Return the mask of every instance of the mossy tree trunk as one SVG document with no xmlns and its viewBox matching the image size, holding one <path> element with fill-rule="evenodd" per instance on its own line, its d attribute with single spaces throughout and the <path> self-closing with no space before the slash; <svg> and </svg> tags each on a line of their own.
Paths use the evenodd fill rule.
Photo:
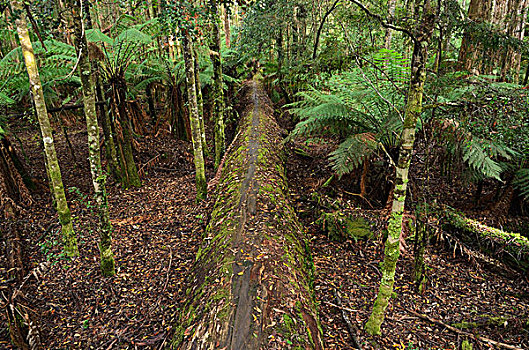
<svg viewBox="0 0 529 350">
<path fill-rule="evenodd" d="M 225 152 L 225 130 L 224 126 L 225 112 L 225 106 L 223 84 L 222 73 L 221 50 L 221 41 L 219 24 L 220 20 L 220 14 L 217 0 L 210 0 L 210 7 L 212 14 L 212 29 L 210 45 L 210 58 L 212 62 L 214 75 L 213 90 L 213 115 L 215 142 L 215 154 L 214 163 L 215 169 L 217 169 Z"/>
<path fill-rule="evenodd" d="M 99 129 L 97 117 L 95 99 L 96 95 L 93 79 L 92 68 L 88 54 L 88 45 L 83 25 L 83 21 L 86 15 L 81 12 L 81 0 L 66 0 L 72 12 L 75 34 L 75 38 L 77 54 L 79 58 L 79 70 L 81 81 L 83 96 L 84 110 L 87 127 L 89 155 L 89 161 L 99 220 L 99 230 L 100 240 L 99 245 L 100 255 L 101 271 L 104 276 L 111 276 L 115 274 L 115 262 L 113 253 L 111 249 L 112 231 L 112 227 L 110 222 L 108 201 L 105 183 L 106 181 L 106 174 L 104 174 L 101 163 L 99 136 Z"/>
<path fill-rule="evenodd" d="M 198 51 L 194 50 L 193 61 L 194 67 L 195 83 L 197 102 L 198 114 L 199 118 L 202 147 L 203 151 L 204 157 L 209 156 L 209 153 L 207 147 L 205 131 L 204 110 L 204 102 L 203 98 L 201 82 L 200 77 L 200 69 Z"/>
<path fill-rule="evenodd" d="M 206 198 L 207 192 L 207 184 L 205 174 L 205 166 L 199 114 L 197 102 L 193 56 L 193 45 L 191 36 L 186 30 L 182 37 L 184 59 L 186 74 L 186 81 L 187 93 L 190 115 L 190 121 L 192 133 L 192 142 L 194 153 L 194 160 L 196 176 L 196 193 L 197 200 L 202 200 Z"/>
<path fill-rule="evenodd" d="M 38 118 L 43 141 L 51 190 L 56 202 L 56 209 L 58 213 L 61 226 L 65 252 L 69 256 L 78 256 L 78 251 L 77 241 L 73 227 L 71 213 L 66 200 L 64 188 L 56 151 L 54 146 L 53 131 L 49 118 L 45 102 L 37 65 L 31 41 L 29 36 L 27 24 L 24 13 L 22 0 L 12 0 L 12 7 L 18 15 L 16 22 L 17 30 L 29 78 L 31 90 L 36 112 Z"/>
<path fill-rule="evenodd" d="M 112 122 L 105 103 L 101 103 L 99 110 L 99 119 L 103 130 L 104 138 L 105 157 L 107 161 L 107 169 L 117 182 L 123 182 L 123 174 L 118 157 L 115 140 L 115 136 L 112 130 Z M 101 102 L 105 101 L 105 97 L 103 93 L 100 69 L 100 61 L 104 59 L 104 54 L 100 48 L 93 42 L 88 48 L 89 57 L 92 70 L 97 100 Z M 86 29 L 92 29 L 92 23 L 89 11 L 89 0 L 83 0 L 84 7 L 86 15 Z"/>
<path fill-rule="evenodd" d="M 436 21 L 436 16 L 429 0 L 426 0 L 421 21 L 415 33 L 414 47 L 411 66 L 411 78 L 406 107 L 402 133 L 400 139 L 399 157 L 396 167 L 395 185 L 390 218 L 388 224 L 388 235 L 385 245 L 385 255 L 382 270 L 383 275 L 380 284 L 378 294 L 369 319 L 365 326 L 366 330 L 369 334 L 380 334 L 380 328 L 385 316 L 385 312 L 392 294 L 395 277 L 396 264 L 400 253 L 399 247 L 406 196 L 408 176 L 414 145 L 417 122 L 422 110 L 422 101 L 426 76 L 427 51 Z"/>
<path fill-rule="evenodd" d="M 272 103 L 257 83 L 246 83 L 242 95 L 247 107 L 242 114 L 237 135 L 225 156 L 216 191 L 217 197 L 203 245 L 197 254 L 195 272 L 190 277 L 186 300 L 177 321 L 175 336 L 171 345 L 173 349 L 304 349 L 323 349 L 321 329 L 319 325 L 311 287 L 314 270 L 305 234 L 289 202 L 281 143 L 281 131 L 273 117 Z"/>
</svg>

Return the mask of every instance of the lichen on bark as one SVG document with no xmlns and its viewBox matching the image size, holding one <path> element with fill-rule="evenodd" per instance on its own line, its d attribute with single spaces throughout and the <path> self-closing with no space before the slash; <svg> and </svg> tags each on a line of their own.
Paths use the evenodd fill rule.
<svg viewBox="0 0 529 350">
<path fill-rule="evenodd" d="M 101 271 L 104 276 L 111 276 L 115 274 L 115 262 L 111 246 L 111 239 L 112 227 L 110 222 L 109 209 L 105 181 L 106 183 L 106 176 L 103 171 L 101 163 L 99 136 L 100 133 L 97 119 L 94 82 L 92 78 L 92 69 L 88 54 L 88 46 L 86 37 L 83 27 L 83 15 L 81 12 L 82 7 L 78 0 L 68 0 L 68 4 L 71 8 L 75 31 L 76 43 L 76 48 L 79 59 L 79 72 L 81 79 L 85 117 L 86 121 L 88 138 L 89 160 L 95 199 L 97 204 L 97 210 L 99 221 L 99 230 L 100 240 L 99 244 L 100 256 L 100 263 Z"/>
<path fill-rule="evenodd" d="M 202 200 L 206 198 L 207 192 L 207 184 L 205 174 L 205 167 L 202 137 L 202 129 L 200 123 L 199 112 L 197 103 L 193 55 L 193 45 L 191 36 L 188 31 L 184 31 L 182 38 L 183 46 L 184 60 L 186 71 L 186 85 L 187 89 L 190 114 L 190 121 L 192 132 L 192 143 L 194 152 L 194 156 L 196 189 L 197 194 L 196 195 L 197 200 Z"/>
<path fill-rule="evenodd" d="M 23 3 L 19 0 L 12 0 L 12 5 L 17 14 L 16 23 L 17 31 L 20 42 L 25 63 L 29 78 L 31 91 L 42 136 L 51 191 L 56 203 L 56 210 L 57 210 L 62 230 L 62 237 L 65 251 L 68 256 L 75 256 L 79 255 L 76 236 L 73 227 L 71 213 L 67 203 L 56 151 L 53 138 L 53 130 L 49 119 L 44 97 L 36 60 L 29 34 L 23 8 Z"/>
<path fill-rule="evenodd" d="M 421 21 L 415 33 L 415 37 L 411 68 L 411 77 L 403 124 L 403 129 L 401 135 L 398 161 L 396 165 L 395 186 L 390 218 L 388 224 L 388 236 L 385 246 L 385 255 L 382 270 L 382 276 L 377 297 L 374 303 L 373 309 L 365 328 L 369 334 L 381 334 L 380 330 L 394 285 L 396 264 L 400 253 L 399 246 L 405 204 L 409 170 L 413 151 L 417 121 L 421 114 L 422 108 L 422 101 L 426 76 L 427 50 L 436 20 L 436 16 L 430 2 L 426 0 Z"/>
</svg>

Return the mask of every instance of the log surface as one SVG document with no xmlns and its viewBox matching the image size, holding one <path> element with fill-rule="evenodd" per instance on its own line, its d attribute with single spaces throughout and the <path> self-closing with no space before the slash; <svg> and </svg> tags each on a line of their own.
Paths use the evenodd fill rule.
<svg viewBox="0 0 529 350">
<path fill-rule="evenodd" d="M 216 201 L 206 233 L 204 243 L 197 255 L 195 270 L 186 293 L 186 302 L 177 320 L 176 331 L 170 347 L 178 349 L 323 349 L 321 333 L 312 292 L 313 266 L 304 231 L 289 202 L 287 186 L 283 164 L 281 131 L 274 118 L 271 102 L 257 82 L 253 81 L 244 85 L 243 92 L 246 109 L 241 117 L 238 133 L 225 157 L 216 191 Z"/>
</svg>

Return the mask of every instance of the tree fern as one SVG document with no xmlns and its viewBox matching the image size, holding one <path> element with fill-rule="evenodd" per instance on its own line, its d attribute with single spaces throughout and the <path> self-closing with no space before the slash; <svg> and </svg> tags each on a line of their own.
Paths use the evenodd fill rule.
<svg viewBox="0 0 529 350">
<path fill-rule="evenodd" d="M 356 168 L 375 153 L 384 151 L 398 145 L 400 132 L 402 128 L 401 112 L 404 104 L 404 96 L 399 85 L 405 83 L 408 70 L 408 61 L 390 50 L 376 57 L 381 67 L 372 68 L 356 68 L 351 71 L 332 76 L 324 85 L 322 90 L 311 89 L 297 93 L 297 101 L 288 105 L 289 111 L 301 120 L 289 136 L 290 139 L 301 136 L 324 136 L 329 135 L 342 137 L 342 141 L 334 152 L 330 153 L 330 160 L 334 169 L 340 176 L 350 172 Z M 393 80 L 398 78 L 402 81 Z"/>
<path fill-rule="evenodd" d="M 65 97 L 58 91 L 71 90 L 76 90 L 80 82 L 76 74 L 71 73 L 77 59 L 74 48 L 70 45 L 61 42 L 57 40 L 46 40 L 45 43 L 47 50 L 43 49 L 42 44 L 38 41 L 34 43 L 34 49 L 39 65 L 39 71 L 46 103 L 50 105 L 56 104 Z M 17 47 L 5 55 L 0 61 L 0 93 L 11 100 L 18 102 L 29 96 L 30 87 L 28 78 L 21 54 L 21 48 Z M 61 86 L 68 86 L 68 89 L 60 89 Z"/>
<path fill-rule="evenodd" d="M 374 134 L 368 133 L 363 133 L 350 136 L 343 142 L 339 145 L 337 149 L 330 154 L 330 159 L 333 165 L 333 168 L 339 176 L 349 173 L 361 165 L 365 160 L 369 158 L 374 151 L 378 149 L 379 146 L 376 142 Z"/>
<path fill-rule="evenodd" d="M 522 168 L 517 171 L 515 175 L 513 182 L 514 187 L 520 191 L 520 196 L 526 200 L 529 200 L 529 168 Z"/>
</svg>

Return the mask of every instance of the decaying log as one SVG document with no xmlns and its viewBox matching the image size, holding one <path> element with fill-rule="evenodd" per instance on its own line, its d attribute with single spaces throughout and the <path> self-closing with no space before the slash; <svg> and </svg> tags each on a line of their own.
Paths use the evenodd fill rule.
<svg viewBox="0 0 529 350">
<path fill-rule="evenodd" d="M 502 261 L 512 267 L 520 270 L 529 271 L 529 239 L 517 233 L 506 232 L 496 228 L 490 227 L 472 219 L 466 217 L 460 213 L 450 208 L 447 207 L 439 209 L 439 219 L 443 229 L 461 236 L 464 241 L 476 246 L 484 253 Z"/>
<path fill-rule="evenodd" d="M 436 324 L 445 328 L 453 332 L 458 334 L 463 335 L 471 339 L 474 339 L 487 344 L 490 344 L 499 348 L 515 350 L 521 350 L 523 349 L 513 345 L 507 344 L 489 339 L 490 338 L 483 337 L 476 334 L 465 332 L 459 329 L 446 324 L 443 322 L 428 316 L 424 314 L 419 313 L 413 310 L 406 310 L 415 316 L 432 323 Z"/>
<path fill-rule="evenodd" d="M 323 349 L 321 331 L 311 290 L 313 267 L 304 232 L 289 201 L 283 165 L 280 129 L 274 119 L 270 101 L 257 82 L 245 83 L 242 93 L 247 107 L 241 118 L 238 134 L 225 158 L 216 189 L 216 201 L 206 233 L 205 242 L 197 254 L 195 270 L 186 293 L 186 302 L 176 322 L 176 330 L 170 349 Z"/>
</svg>

